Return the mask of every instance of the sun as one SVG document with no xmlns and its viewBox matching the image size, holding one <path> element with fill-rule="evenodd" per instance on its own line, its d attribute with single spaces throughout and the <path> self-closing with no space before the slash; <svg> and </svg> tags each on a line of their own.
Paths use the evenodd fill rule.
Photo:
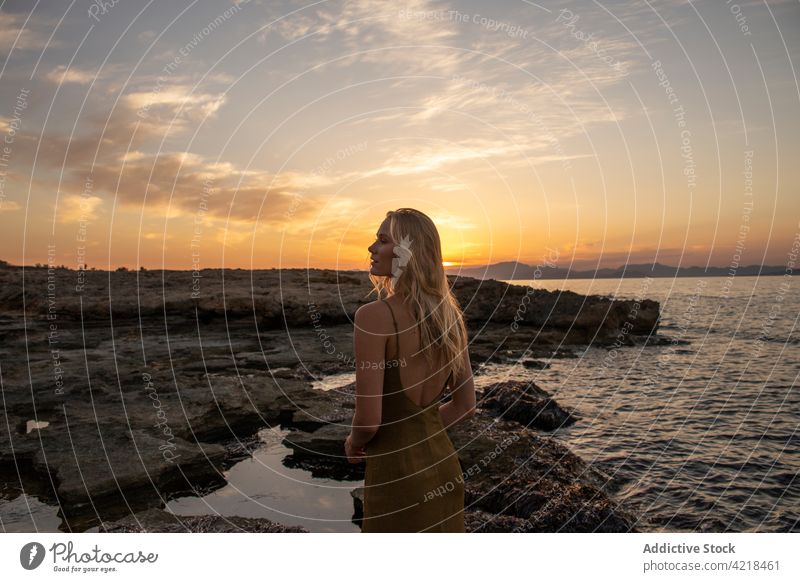
<svg viewBox="0 0 800 582">
<path fill-rule="evenodd" d="M 448 261 L 443 261 L 442 263 L 443 267 L 451 267 L 459 265 L 457 264 L 459 263 Z"/>
</svg>

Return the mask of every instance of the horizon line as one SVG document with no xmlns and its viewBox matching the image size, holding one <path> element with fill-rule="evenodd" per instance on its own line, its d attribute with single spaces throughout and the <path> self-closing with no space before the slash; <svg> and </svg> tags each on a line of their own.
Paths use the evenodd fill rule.
<svg viewBox="0 0 800 582">
<path fill-rule="evenodd" d="M 82 269 L 67 266 L 63 263 L 59 265 L 38 262 L 31 264 L 14 264 L 0 258 L 0 268 L 9 267 L 13 268 L 36 269 L 48 268 L 76 271 L 134 272 L 147 271 L 169 271 L 186 272 L 216 270 L 242 270 L 251 271 L 274 270 L 321 270 L 343 272 L 361 272 L 368 273 L 369 269 L 352 268 L 348 269 L 338 269 L 326 267 L 264 267 L 254 268 L 232 267 L 204 267 L 200 269 L 188 268 L 184 269 L 159 267 L 155 268 L 141 265 L 137 268 L 131 268 L 123 265 L 112 268 L 103 268 L 91 267 Z M 625 269 L 625 265 L 614 267 L 581 268 L 573 269 L 561 267 L 552 267 L 546 265 L 538 267 L 543 270 L 564 270 L 570 272 L 613 270 Z M 515 262 L 526 267 L 534 266 L 518 261 L 501 261 L 487 265 L 479 265 L 462 268 L 445 267 L 446 274 L 458 274 L 459 270 L 470 270 L 495 266 L 502 263 Z M 651 264 L 674 269 L 731 269 L 731 265 L 725 266 L 708 265 L 704 267 L 696 265 L 686 266 L 677 266 L 656 262 Z M 737 266 L 735 270 L 752 268 L 771 269 L 786 268 L 785 265 L 752 264 Z M 649 265 L 646 263 L 631 263 L 636 266 Z"/>
</svg>

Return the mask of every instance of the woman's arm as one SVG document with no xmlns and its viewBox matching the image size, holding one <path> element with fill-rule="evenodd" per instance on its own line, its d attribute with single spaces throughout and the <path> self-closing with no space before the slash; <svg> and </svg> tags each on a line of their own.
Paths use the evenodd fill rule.
<svg viewBox="0 0 800 582">
<path fill-rule="evenodd" d="M 382 399 L 387 333 L 383 331 L 381 305 L 375 302 L 360 307 L 356 312 L 354 318 L 354 352 L 356 371 L 356 403 L 350 438 L 351 444 L 356 448 L 363 447 L 376 433 L 380 425 L 382 412 Z"/>
<path fill-rule="evenodd" d="M 474 416 L 476 407 L 476 397 L 471 364 L 467 347 L 464 351 L 465 371 L 459 376 L 454 378 L 451 400 L 439 407 L 439 412 L 441 416 L 444 427 L 447 428 L 464 420 Z"/>
</svg>

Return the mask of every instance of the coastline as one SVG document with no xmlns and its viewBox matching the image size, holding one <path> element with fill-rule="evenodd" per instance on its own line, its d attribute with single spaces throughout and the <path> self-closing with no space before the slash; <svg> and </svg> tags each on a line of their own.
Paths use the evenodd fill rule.
<svg viewBox="0 0 800 582">
<path fill-rule="evenodd" d="M 316 270 L 204 271 L 199 297 L 190 273 L 83 271 L 83 287 L 76 293 L 73 270 L 55 270 L 55 301 L 47 301 L 48 269 L 25 269 L 25 298 L 22 294 L 21 269 L 2 269 L 4 377 L 7 415 L 16 433 L 4 434 L 0 467 L 9 481 L 18 480 L 60 509 L 68 527 L 83 531 L 94 525 L 113 529 L 115 522 L 164 505 L 163 500 L 223 487 L 222 471 L 253 453 L 253 433 L 269 425 L 293 430 L 286 444 L 294 450 L 285 463 L 346 481 L 357 480 L 363 467 L 347 465 L 340 450 L 352 412 L 354 385 L 327 392 L 313 389 L 310 381 L 352 369 L 352 312 L 368 300 L 369 284 L 347 272 Z M 467 317 L 475 374 L 488 362 L 520 362 L 521 377 L 480 393 L 479 414 L 449 431 L 465 471 L 468 530 L 477 531 L 630 531 L 635 518 L 612 501 L 614 483 L 546 434 L 578 415 L 564 410 L 525 376 L 524 370 L 538 366 L 537 358 L 574 356 L 569 346 L 612 345 L 616 342 L 658 341 L 658 303 L 623 301 L 522 288 L 498 282 L 450 278 Z M 30 418 L 48 422 L 44 429 L 22 430 Z M 53 350 L 57 350 L 60 387 L 55 385 Z M 280 524 L 248 522 L 247 527 L 281 528 Z M 502 451 L 485 464 L 482 460 L 499 446 Z M 205 528 L 230 527 L 199 519 Z M 13 361 L 27 348 L 29 362 Z M 357 520 L 360 494 L 354 490 L 354 508 Z M 311 303 L 320 317 L 309 317 Z"/>
</svg>

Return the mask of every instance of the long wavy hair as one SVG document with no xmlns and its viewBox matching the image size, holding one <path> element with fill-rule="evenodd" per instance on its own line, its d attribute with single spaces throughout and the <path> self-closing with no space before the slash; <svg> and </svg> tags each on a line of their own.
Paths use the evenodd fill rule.
<svg viewBox="0 0 800 582">
<path fill-rule="evenodd" d="M 391 275 L 383 276 L 369 275 L 374 290 L 379 298 L 392 296 L 400 292 L 409 306 L 419 328 L 421 348 L 429 364 L 434 368 L 439 366 L 452 369 L 455 378 L 465 372 L 463 353 L 467 346 L 467 334 L 462 310 L 450 287 L 444 270 L 440 238 L 436 227 L 431 219 L 420 211 L 410 208 L 401 208 L 394 211 L 388 211 L 385 217 L 389 219 L 389 232 L 396 245 L 403 239 L 410 240 L 411 255 L 401 274 L 394 280 Z"/>
</svg>

